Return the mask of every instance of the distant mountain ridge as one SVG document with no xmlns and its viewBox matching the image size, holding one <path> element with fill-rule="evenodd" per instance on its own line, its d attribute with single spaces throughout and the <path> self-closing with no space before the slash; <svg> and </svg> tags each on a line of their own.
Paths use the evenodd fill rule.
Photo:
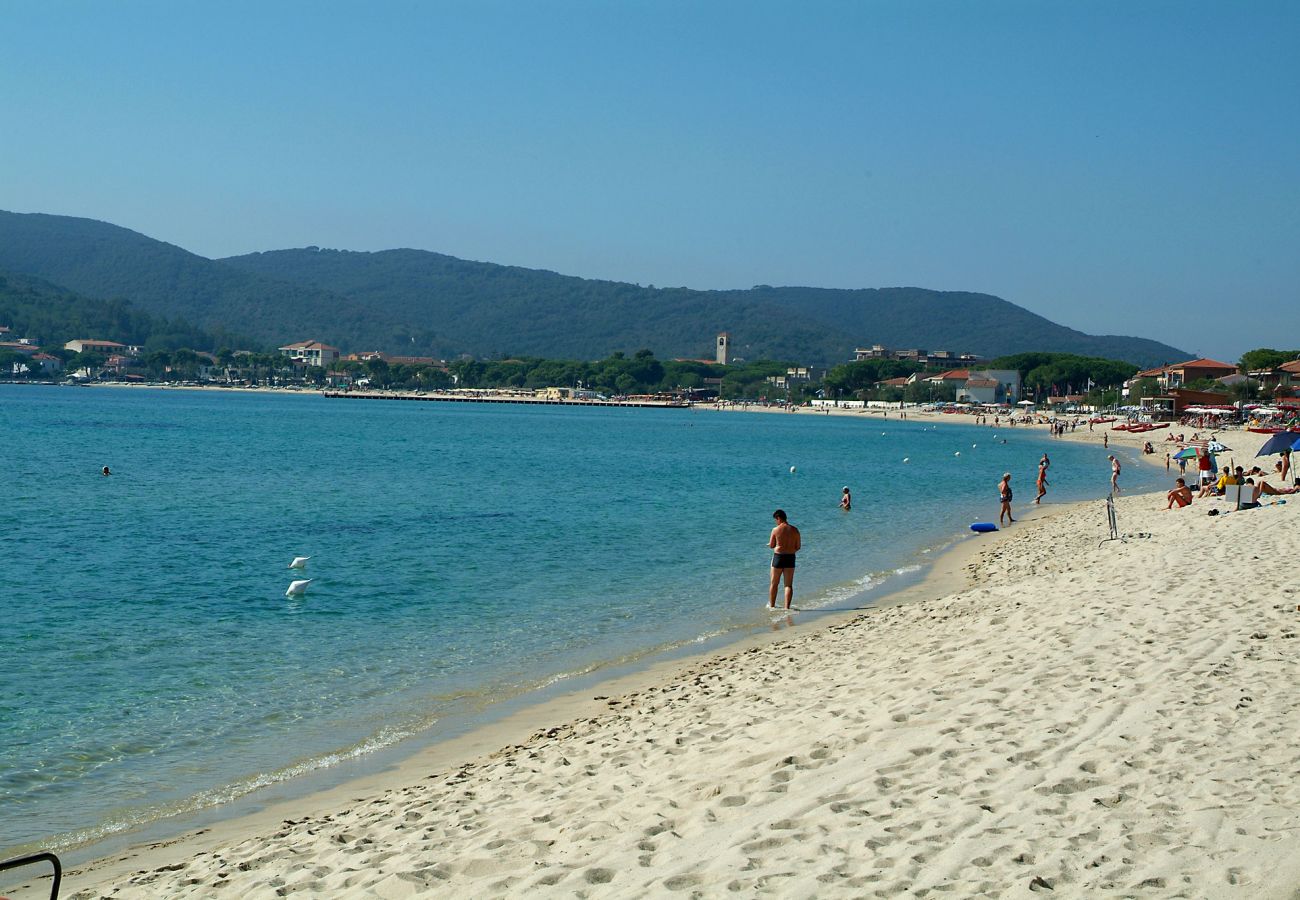
<svg viewBox="0 0 1300 900">
<path fill-rule="evenodd" d="M 26 273 L 92 297 L 129 299 L 139 309 L 208 327 L 230 329 L 273 344 L 314 337 L 353 350 L 375 349 L 410 354 L 497 356 L 505 354 L 592 359 L 647 347 L 662 357 L 711 355 L 714 334 L 729 331 L 738 356 L 829 364 L 851 359 L 853 348 L 867 344 L 972 352 L 991 357 L 1029 350 L 1059 351 L 1121 359 L 1143 366 L 1189 358 L 1184 351 L 1144 338 L 1090 335 L 1061 326 L 1005 300 L 985 294 L 905 288 L 843 290 L 800 287 L 770 287 L 717 291 L 651 287 L 567 276 L 548 271 L 469 261 L 429 251 L 402 249 L 373 252 L 307 249 L 268 251 L 214 261 L 112 224 L 71 217 L 0 212 L 0 268 Z"/>
</svg>

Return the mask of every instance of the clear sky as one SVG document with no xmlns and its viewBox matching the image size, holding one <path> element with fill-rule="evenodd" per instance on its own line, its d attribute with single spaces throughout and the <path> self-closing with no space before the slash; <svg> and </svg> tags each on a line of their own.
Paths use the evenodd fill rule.
<svg viewBox="0 0 1300 900">
<path fill-rule="evenodd" d="M 841 2 L 742 0 L 463 0 L 459 2 L 232 2 L 0 0 L 0 208 L 101 218 L 210 257 L 307 245 L 364 250 L 414 246 L 467 258 L 661 286 L 744 288 L 757 284 L 850 287 L 912 286 L 990 292 L 1081 331 L 1154 337 L 1199 354 L 1234 361 L 1246 348 L 1300 344 L 1300 2 L 906 0 Z"/>
</svg>

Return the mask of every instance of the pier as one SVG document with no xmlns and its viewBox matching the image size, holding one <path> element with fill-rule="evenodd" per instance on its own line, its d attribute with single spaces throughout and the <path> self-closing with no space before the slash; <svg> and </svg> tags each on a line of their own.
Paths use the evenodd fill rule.
<svg viewBox="0 0 1300 900">
<path fill-rule="evenodd" d="M 349 391 L 324 391 L 324 397 L 334 399 L 382 400 L 471 403 L 490 403 L 532 405 L 553 405 L 587 407 L 668 408 L 689 408 L 690 404 L 684 401 L 628 400 L 585 400 L 540 398 L 532 396 L 440 394 L 402 393 L 384 393 Z"/>
</svg>

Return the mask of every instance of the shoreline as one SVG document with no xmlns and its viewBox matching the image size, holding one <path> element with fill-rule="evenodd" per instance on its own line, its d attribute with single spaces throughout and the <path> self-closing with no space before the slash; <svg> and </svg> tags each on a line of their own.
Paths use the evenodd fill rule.
<svg viewBox="0 0 1300 900">
<path fill-rule="evenodd" d="M 487 708 L 450 715 L 433 728 L 357 759 L 347 758 L 323 766 L 307 765 L 308 771 L 288 778 L 275 777 L 270 783 L 218 805 L 193 808 L 115 831 L 85 843 L 72 845 L 65 851 L 71 861 L 112 853 L 121 847 L 142 841 L 169 840 L 192 829 L 191 822 L 204 826 L 255 811 L 270 802 L 294 801 L 391 766 L 393 762 L 419 753 L 429 745 L 478 727 L 487 727 L 509 714 L 509 710 L 546 703 L 551 696 L 609 680 L 610 673 L 637 672 L 660 666 L 660 662 L 699 657 L 700 653 L 725 652 L 746 639 L 755 626 L 746 626 L 706 640 L 647 651 L 631 661 L 606 661 L 593 670 L 551 686 L 532 687 L 494 702 Z M 906 572 L 909 565 L 884 571 L 887 576 L 855 594 L 871 606 L 887 606 L 925 577 L 934 561 L 912 550 L 895 558 L 894 563 L 919 563 L 925 568 L 919 573 Z M 932 544 L 937 559 L 945 548 L 974 539 L 963 530 L 955 530 Z M 830 605 L 832 609 L 814 607 L 799 610 L 800 627 L 807 627 L 810 619 L 836 615 L 834 608 L 843 606 L 842 600 Z M 104 385 L 146 389 L 150 386 Z M 182 390 L 206 390 L 210 388 L 178 388 Z"/>
<path fill-rule="evenodd" d="M 219 807 L 181 814 L 179 827 L 166 827 L 167 819 L 69 850 L 64 883 L 70 891 L 78 877 L 96 872 L 96 881 L 134 870 L 132 862 L 166 851 L 163 865 L 253 831 L 268 828 L 290 816 L 323 815 L 356 794 L 386 792 L 415 781 L 430 770 L 469 764 L 476 758 L 522 740 L 530 733 L 607 710 L 607 697 L 638 694 L 684 676 L 694 668 L 840 625 L 855 617 L 912 603 L 927 597 L 960 589 L 965 583 L 964 567 L 983 549 L 1018 532 L 1005 530 L 985 535 L 959 533 L 912 578 L 902 573 L 896 586 L 864 589 L 853 601 L 867 604 L 850 609 L 796 608 L 793 617 L 774 614 L 767 630 L 716 637 L 699 648 L 685 647 L 651 653 L 644 660 L 607 667 L 610 671 L 579 676 L 576 682 L 528 692 L 499 702 L 489 714 L 468 715 L 445 736 L 422 735 L 381 751 L 368 767 L 366 758 L 293 778 L 243 796 L 224 811 Z M 1017 523 L 1045 520 L 1087 500 L 1027 509 Z M 294 791 L 294 784 L 312 781 L 326 782 L 326 786 Z M 356 768 L 359 773 L 330 777 L 334 768 Z"/>
<path fill-rule="evenodd" d="M 121 829 L 62 850 L 73 864 L 98 856 L 110 855 L 131 844 L 173 840 L 179 835 L 241 817 L 269 804 L 290 803 L 389 768 L 433 745 L 470 730 L 489 727 L 521 708 L 546 704 L 554 697 L 623 677 L 620 673 L 649 671 L 677 661 L 701 658 L 701 654 L 724 653 L 748 640 L 754 628 L 776 627 L 767 623 L 730 629 L 727 633 L 699 641 L 646 651 L 630 661 L 606 660 L 593 670 L 549 686 L 533 687 L 494 701 L 490 706 L 453 714 L 429 729 L 358 758 L 345 757 L 331 764 L 316 766 L 305 760 L 307 771 L 283 779 L 273 772 L 271 782 L 218 805 L 192 808 Z M 920 545 L 900 552 L 894 561 L 900 568 L 886 568 L 884 578 L 856 591 L 854 596 L 873 607 L 893 606 L 898 596 L 909 597 L 911 588 L 924 582 L 935 563 L 946 551 L 975 539 L 962 528 L 941 537 L 927 548 Z M 827 607 L 811 607 L 796 611 L 801 629 L 844 613 L 837 611 L 844 605 L 843 598 Z M 1046 512 L 1057 507 L 1050 505 L 1036 511 L 1026 503 L 1022 517 L 1031 519 L 1030 512 Z M 907 571 L 913 563 L 920 563 L 921 572 Z M 933 559 L 916 551 L 934 549 Z M 144 389 L 148 386 L 106 385 Z"/>
<path fill-rule="evenodd" d="M 1300 883 L 1300 787 L 1287 774 L 1299 764 L 1300 699 L 1293 695 L 1297 598 L 1287 567 L 1300 502 L 1214 518 L 1161 508 L 1158 492 L 1117 500 L 1126 525 L 1144 530 L 1097 550 L 1104 528 L 1094 501 L 1057 506 L 993 540 L 968 541 L 937 560 L 933 573 L 894 605 L 852 614 L 798 634 L 759 635 L 732 648 L 605 683 L 597 696 L 569 696 L 454 740 L 371 778 L 171 841 L 138 848 L 67 872 L 68 896 L 207 896 L 220 885 L 246 897 L 296 889 L 318 894 L 400 896 L 429 891 L 499 896 L 539 892 L 627 896 L 678 890 L 851 894 L 937 888 L 994 895 L 1032 888 L 1145 895 L 1289 897 Z M 1176 554 L 1190 541 L 1206 547 L 1209 566 L 1181 567 Z M 1256 590 L 1233 595 L 1249 567 Z"/>
</svg>

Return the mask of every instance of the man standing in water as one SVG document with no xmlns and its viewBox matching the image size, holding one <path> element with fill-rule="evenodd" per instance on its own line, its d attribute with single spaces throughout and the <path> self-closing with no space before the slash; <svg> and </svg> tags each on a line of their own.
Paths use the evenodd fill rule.
<svg viewBox="0 0 1300 900">
<path fill-rule="evenodd" d="M 1047 476 L 1047 471 L 1050 464 L 1047 457 L 1045 453 L 1039 465 L 1037 480 L 1037 487 L 1038 493 L 1035 500 L 1035 504 L 1040 504 L 1042 498 L 1047 492 L 1048 483 Z"/>
<path fill-rule="evenodd" d="M 1120 488 L 1118 484 L 1118 480 L 1121 470 L 1121 466 L 1115 455 L 1109 455 L 1109 459 L 1111 463 L 1112 472 L 1111 479 L 1111 490 L 1112 494 L 1117 495 L 1121 492 Z"/>
<path fill-rule="evenodd" d="M 796 553 L 801 549 L 801 538 L 799 530 L 794 526 L 788 523 L 786 513 L 779 508 L 772 514 L 776 524 L 770 535 L 769 546 L 774 552 L 771 565 L 771 577 L 768 608 L 775 608 L 778 588 L 784 578 L 784 590 L 785 608 L 790 610 L 792 601 L 792 585 L 796 561 Z"/>
</svg>

